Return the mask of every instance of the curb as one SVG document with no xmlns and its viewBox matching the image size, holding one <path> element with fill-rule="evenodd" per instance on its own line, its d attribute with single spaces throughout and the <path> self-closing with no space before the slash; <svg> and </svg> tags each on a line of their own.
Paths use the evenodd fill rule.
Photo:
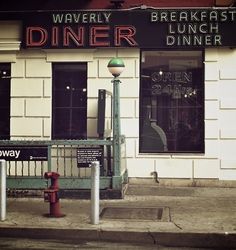
<svg viewBox="0 0 236 250">
<path fill-rule="evenodd" d="M 85 240 L 95 241 L 114 242 L 139 243 L 152 244 L 164 246 L 175 247 L 197 247 L 229 249 L 236 249 L 236 234 L 213 233 L 183 232 L 175 233 L 177 232 L 162 232 L 140 231 L 125 231 L 109 230 L 109 231 L 98 229 L 63 229 L 41 228 L 18 228 L 0 227 L 0 237 L 28 238 L 37 239 L 58 239 L 78 241 Z"/>
</svg>

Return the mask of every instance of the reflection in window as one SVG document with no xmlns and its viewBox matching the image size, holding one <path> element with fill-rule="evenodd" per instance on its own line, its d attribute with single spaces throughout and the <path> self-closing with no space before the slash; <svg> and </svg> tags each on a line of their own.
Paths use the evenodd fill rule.
<svg viewBox="0 0 236 250">
<path fill-rule="evenodd" d="M 201 51 L 143 51 L 141 57 L 142 58 L 141 65 L 140 112 L 140 152 L 146 153 L 159 152 L 204 152 L 204 98 L 203 75 L 203 60 Z"/>
</svg>

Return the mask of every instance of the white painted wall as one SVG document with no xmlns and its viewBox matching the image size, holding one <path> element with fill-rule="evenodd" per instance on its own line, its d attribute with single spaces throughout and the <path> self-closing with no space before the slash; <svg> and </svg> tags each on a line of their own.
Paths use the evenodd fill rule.
<svg viewBox="0 0 236 250">
<path fill-rule="evenodd" d="M 11 139 L 49 139 L 51 135 L 51 78 L 52 73 L 51 70 L 51 63 L 46 61 L 46 53 L 38 51 L 21 51 L 16 54 L 16 61 L 12 65 L 11 95 Z"/>
<path fill-rule="evenodd" d="M 100 87 L 112 91 L 111 76 L 107 69 L 107 63 L 113 56 L 123 57 L 126 67 L 121 76 L 120 96 L 121 110 L 121 131 L 126 136 L 127 162 L 129 177 L 151 177 L 150 172 L 157 171 L 160 178 L 189 178 L 232 180 L 236 180 L 236 100 L 235 96 L 236 90 L 236 72 L 235 68 L 236 54 L 236 49 L 221 48 L 205 50 L 205 154 L 198 155 L 172 154 L 140 154 L 138 146 L 139 142 L 139 64 L 140 51 L 136 49 L 111 49 L 52 51 L 28 50 L 10 49 L 10 44 L 6 43 L 0 49 L 0 62 L 12 62 L 11 99 L 11 139 L 51 139 L 51 97 L 52 81 L 51 62 L 77 61 L 88 62 L 88 136 L 96 136 L 97 93 Z M 18 31 L 12 23 L 9 27 L 17 31 L 9 33 L 9 39 L 16 45 L 20 38 Z M 6 41 L 7 32 L 6 23 L 0 25 L 4 25 L 4 35 L 0 36 L 0 41 Z"/>
</svg>

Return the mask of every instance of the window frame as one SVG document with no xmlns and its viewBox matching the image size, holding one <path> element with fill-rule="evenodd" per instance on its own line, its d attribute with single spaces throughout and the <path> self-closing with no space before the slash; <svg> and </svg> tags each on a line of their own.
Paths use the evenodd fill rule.
<svg viewBox="0 0 236 250">
<path fill-rule="evenodd" d="M 140 49 L 140 59 L 139 70 L 140 74 L 139 85 L 139 154 L 161 154 L 165 155 L 172 154 L 177 154 L 201 155 L 205 154 L 205 69 L 204 64 L 205 54 L 205 50 L 200 48 L 197 51 L 201 52 L 201 60 L 202 58 L 201 66 L 201 77 L 202 81 L 201 85 L 203 89 L 202 90 L 202 98 L 201 102 L 202 106 L 202 122 L 201 120 L 202 125 L 200 129 L 201 129 L 201 132 L 202 136 L 200 140 L 201 146 L 201 150 L 193 151 L 194 150 L 178 151 L 171 150 L 169 151 L 164 151 L 152 150 L 146 151 L 141 148 L 142 140 L 142 129 L 143 111 L 142 107 L 143 105 L 142 100 L 143 96 L 142 89 L 142 64 L 143 52 L 150 51 L 160 51 L 166 52 L 171 51 L 175 52 L 184 51 L 196 51 L 196 49 L 192 48 L 186 49 L 182 48 L 176 49 L 171 49 L 153 48 L 150 48 L 146 49 Z"/>
<path fill-rule="evenodd" d="M 10 127 L 11 109 L 11 63 L 0 63 L 0 70 L 6 70 L 7 73 L 6 76 L 2 76 L 0 73 L 0 80 L 8 81 L 7 86 L 7 87 L 3 92 L 6 99 L 4 102 L 4 106 L 1 106 L 0 108 L 1 110 L 4 109 L 6 113 L 5 120 L 3 118 L 3 123 L 5 123 L 5 126 L 3 127 L 6 127 L 7 134 L 3 135 L 0 135 L 0 140 L 10 140 Z M 1 115 L 1 119 L 5 116 Z M 1 134 L 1 130 L 0 132 Z"/>
<path fill-rule="evenodd" d="M 87 74 L 88 70 L 88 66 L 87 62 L 54 62 L 52 65 L 52 74 L 53 72 L 52 79 L 52 122 L 51 135 L 52 139 L 66 140 L 75 139 L 79 140 L 80 139 L 86 139 L 87 137 L 87 103 L 88 99 L 87 97 L 88 79 Z M 69 106 L 65 106 L 67 105 L 65 103 L 55 106 L 58 101 L 59 95 L 56 101 L 55 98 L 55 92 L 62 93 L 62 90 L 60 90 L 60 86 L 56 91 L 55 80 L 56 82 L 56 67 L 59 65 L 65 66 L 76 65 L 80 65 L 85 68 L 86 76 L 86 103 L 83 107 L 79 106 L 75 101 L 79 101 L 73 98 L 73 94 L 75 94 L 71 91 L 77 91 L 81 88 L 75 89 L 71 86 L 70 85 L 71 89 L 68 89 L 70 97 L 70 101 Z M 70 132 L 66 134 L 55 132 L 59 129 L 55 127 L 56 120 L 55 122 L 55 116 L 57 112 L 57 111 L 64 112 L 69 111 L 70 128 Z M 83 125 L 81 126 L 84 127 L 82 135 L 78 128 L 78 131 L 79 135 L 72 136 L 72 131 L 71 131 L 73 123 L 73 119 L 72 113 L 74 110 L 74 113 L 79 112 L 85 120 Z M 86 113 L 83 116 L 82 113 Z M 65 97 L 65 94 L 62 95 Z M 75 105 L 72 104 L 75 103 Z"/>
</svg>

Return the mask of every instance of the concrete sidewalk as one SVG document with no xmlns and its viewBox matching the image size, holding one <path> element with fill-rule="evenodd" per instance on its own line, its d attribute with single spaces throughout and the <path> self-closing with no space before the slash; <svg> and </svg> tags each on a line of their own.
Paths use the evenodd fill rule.
<svg viewBox="0 0 236 250">
<path fill-rule="evenodd" d="M 82 239 L 102 241 L 131 242 L 154 244 L 167 246 L 198 247 L 206 247 L 226 249 L 236 249 L 236 188 L 215 188 L 169 187 L 146 186 L 130 185 L 124 200 L 100 200 L 100 207 L 101 214 L 99 226 L 90 224 L 90 200 L 77 200 L 61 199 L 61 212 L 67 215 L 61 218 L 48 218 L 43 215 L 49 211 L 49 204 L 44 202 L 43 198 L 7 198 L 7 217 L 6 221 L 0 222 L 0 237 L 4 237 L 8 236 L 15 237 L 40 238 Z"/>
</svg>

